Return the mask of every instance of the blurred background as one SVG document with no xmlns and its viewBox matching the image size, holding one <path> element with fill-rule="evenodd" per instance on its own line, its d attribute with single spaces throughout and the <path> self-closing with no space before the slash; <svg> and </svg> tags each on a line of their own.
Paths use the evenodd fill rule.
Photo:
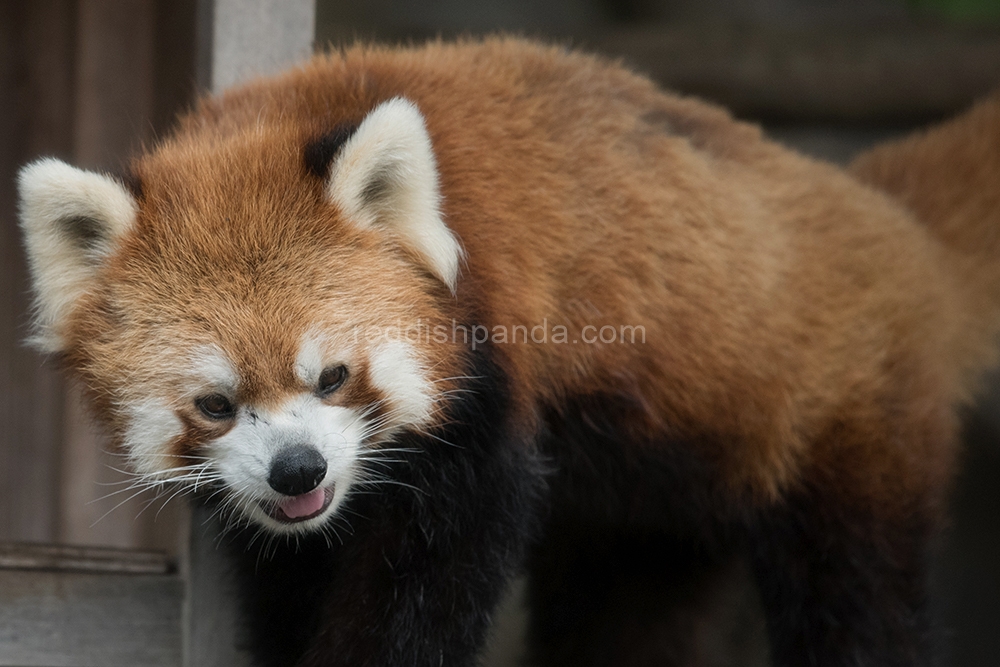
<svg viewBox="0 0 1000 667">
<path fill-rule="evenodd" d="M 1000 0 L 415 0 L 317 0 L 316 48 L 331 48 L 360 39 L 410 43 L 430 38 L 509 32 L 609 54 L 678 92 L 701 96 L 730 108 L 738 117 L 761 123 L 775 139 L 818 158 L 843 163 L 868 145 L 950 116 L 1000 84 Z M 191 0 L 6 0 L 0 2 L 0 542 L 35 542 L 161 549 L 177 555 L 188 529 L 178 503 L 130 497 L 120 461 L 91 426 L 73 388 L 60 380 L 52 364 L 24 346 L 29 308 L 26 274 L 16 219 L 15 176 L 18 166 L 40 155 L 54 155 L 83 167 L 113 169 L 133 151 L 156 140 L 199 92 L 199 1 Z M 1000 655 L 1000 390 L 988 389 L 976 410 L 968 410 L 963 471 L 953 494 L 953 519 L 937 552 L 935 574 L 948 651 L 955 666 L 993 666 Z M 732 585 L 716 597 L 718 608 L 753 602 L 736 567 Z"/>
</svg>

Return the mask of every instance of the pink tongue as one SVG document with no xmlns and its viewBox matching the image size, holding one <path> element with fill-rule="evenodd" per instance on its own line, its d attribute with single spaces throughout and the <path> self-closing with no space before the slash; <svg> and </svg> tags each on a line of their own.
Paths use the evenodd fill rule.
<svg viewBox="0 0 1000 667">
<path fill-rule="evenodd" d="M 294 519 L 310 515 L 317 512 L 322 508 L 325 501 L 325 493 L 323 488 L 319 487 L 311 492 L 288 498 L 282 501 L 279 506 L 283 513 L 290 519 Z"/>
</svg>

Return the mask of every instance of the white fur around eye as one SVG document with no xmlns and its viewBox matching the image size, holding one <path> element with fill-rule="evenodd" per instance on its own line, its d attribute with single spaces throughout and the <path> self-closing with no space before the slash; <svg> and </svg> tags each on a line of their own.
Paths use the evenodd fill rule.
<svg viewBox="0 0 1000 667">
<path fill-rule="evenodd" d="M 196 347 L 188 356 L 188 361 L 189 368 L 187 376 L 196 383 L 190 394 L 195 395 L 204 391 L 213 390 L 228 393 L 234 393 L 238 387 L 239 379 L 236 369 L 222 349 L 213 344 Z"/>
<path fill-rule="evenodd" d="M 295 374 L 306 386 L 312 387 L 317 385 L 324 366 L 324 348 L 322 336 L 318 332 L 310 331 L 303 335 L 300 342 L 299 349 L 295 362 Z"/>
</svg>

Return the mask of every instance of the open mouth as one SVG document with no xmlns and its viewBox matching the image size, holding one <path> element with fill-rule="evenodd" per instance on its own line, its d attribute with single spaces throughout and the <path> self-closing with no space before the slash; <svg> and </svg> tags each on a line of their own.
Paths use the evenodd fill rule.
<svg viewBox="0 0 1000 667">
<path fill-rule="evenodd" d="M 306 521 L 322 514 L 330 505 L 334 496 L 334 487 L 320 487 L 304 494 L 286 497 L 276 502 L 261 503 L 261 508 L 269 517 L 281 523 L 290 524 Z"/>
</svg>

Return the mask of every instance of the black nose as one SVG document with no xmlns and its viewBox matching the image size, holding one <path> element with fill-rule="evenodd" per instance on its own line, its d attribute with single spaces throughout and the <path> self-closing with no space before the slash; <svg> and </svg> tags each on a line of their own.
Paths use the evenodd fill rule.
<svg viewBox="0 0 1000 667">
<path fill-rule="evenodd" d="M 291 496 L 303 494 L 313 490 L 320 484 L 327 470 L 327 464 L 324 458 L 315 448 L 305 445 L 294 445 L 283 450 L 273 459 L 268 480 L 271 487 L 280 493 Z"/>
</svg>

